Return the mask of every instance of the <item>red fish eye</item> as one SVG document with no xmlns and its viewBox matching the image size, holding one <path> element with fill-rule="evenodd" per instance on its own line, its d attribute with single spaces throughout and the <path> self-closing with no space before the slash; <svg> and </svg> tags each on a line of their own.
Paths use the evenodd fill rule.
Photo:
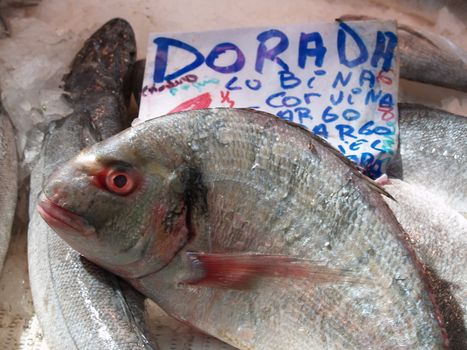
<svg viewBox="0 0 467 350">
<path fill-rule="evenodd" d="M 107 175 L 105 181 L 106 186 L 108 190 L 117 194 L 122 195 L 126 195 L 132 192 L 136 186 L 135 179 L 133 178 L 131 173 L 120 170 L 111 170 Z"/>
</svg>

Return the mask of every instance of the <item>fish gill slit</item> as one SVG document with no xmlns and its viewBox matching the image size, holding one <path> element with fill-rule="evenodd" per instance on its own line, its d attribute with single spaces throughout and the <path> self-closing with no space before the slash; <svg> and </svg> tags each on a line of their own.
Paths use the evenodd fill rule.
<svg viewBox="0 0 467 350">
<path fill-rule="evenodd" d="M 184 200 L 186 207 L 186 214 L 185 223 L 189 233 L 188 241 L 190 241 L 196 236 L 196 230 L 192 218 L 196 215 L 206 216 L 208 212 L 207 195 L 208 190 L 204 183 L 202 173 L 197 167 L 191 167 L 186 169 L 185 178 L 185 183 Z M 208 240 L 211 241 L 209 234 Z"/>
</svg>

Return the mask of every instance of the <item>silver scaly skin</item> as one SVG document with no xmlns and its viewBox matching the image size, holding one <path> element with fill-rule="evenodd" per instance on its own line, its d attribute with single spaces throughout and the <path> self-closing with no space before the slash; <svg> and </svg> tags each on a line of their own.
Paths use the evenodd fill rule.
<svg viewBox="0 0 467 350">
<path fill-rule="evenodd" d="M 38 210 L 64 240 L 90 260 L 123 277 L 173 316 L 240 349 L 260 350 L 273 349 L 377 349 L 388 348 L 439 349 L 447 345 L 447 337 L 422 264 L 417 259 L 406 236 L 381 196 L 382 190 L 353 167 L 350 162 L 321 140 L 303 129 L 267 114 L 249 110 L 212 109 L 180 113 L 150 120 L 90 147 L 55 172 L 45 185 Z M 336 278 L 316 274 L 311 278 L 259 277 L 247 290 L 192 285 L 186 282 L 200 277 L 194 272 L 189 252 L 212 254 L 259 254 L 298 257 L 301 261 L 326 266 L 325 271 L 337 271 Z M 130 191 L 122 195 L 110 190 L 109 179 L 116 179 L 117 174 L 125 174 Z M 359 279 L 348 280 L 342 271 L 347 271 Z"/>
<path fill-rule="evenodd" d="M 388 168 L 388 174 L 392 177 L 398 178 L 415 185 L 423 186 L 428 191 L 438 196 L 456 210 L 465 216 L 467 211 L 467 117 L 456 115 L 440 110 L 414 104 L 399 104 L 400 143 L 399 156 L 394 159 Z"/>
<path fill-rule="evenodd" d="M 467 219 L 452 208 L 441 199 L 428 191 L 422 186 L 407 183 L 397 179 L 391 179 L 389 184 L 384 187 L 396 200 L 386 200 L 398 220 L 409 236 L 418 255 L 431 271 L 429 273 L 433 280 L 434 289 L 437 300 L 444 317 L 452 349 L 467 349 L 467 271 L 466 267 L 467 257 Z"/>
<path fill-rule="evenodd" d="M 6 113 L 0 103 L 0 177 L 2 184 L 2 193 L 0 197 L 0 273 L 1 273 L 4 261 L 9 244 L 12 226 L 16 205 L 18 193 L 17 174 L 17 163 L 16 144 L 13 127 Z"/>
</svg>

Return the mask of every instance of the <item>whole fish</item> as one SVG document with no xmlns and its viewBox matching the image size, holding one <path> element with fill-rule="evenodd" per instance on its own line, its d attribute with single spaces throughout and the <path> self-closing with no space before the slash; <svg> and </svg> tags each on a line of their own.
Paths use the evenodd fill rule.
<svg viewBox="0 0 467 350">
<path fill-rule="evenodd" d="M 17 176 L 17 163 L 16 144 L 13 127 L 0 101 L 0 178 L 3 184 L 2 194 L 0 197 L 0 273 L 1 273 L 4 261 L 9 244 L 12 226 L 16 205 L 18 193 Z"/>
<path fill-rule="evenodd" d="M 84 259 L 55 235 L 35 211 L 31 210 L 28 237 L 28 254 L 30 278 L 34 305 L 48 345 L 52 349 L 143 349 L 148 347 L 121 292 L 119 282 L 110 274 Z M 88 39 L 77 55 L 71 67 L 71 73 L 65 77 L 65 89 L 74 111 L 70 116 L 51 124 L 42 149 L 40 160 L 32 172 L 31 183 L 30 206 L 34 208 L 38 193 L 50 172 L 83 148 L 115 133 L 128 125 L 126 109 L 129 73 L 135 60 L 136 45 L 133 32 L 129 24 L 121 19 L 114 19 L 107 23 Z"/>
<path fill-rule="evenodd" d="M 465 266 L 467 259 L 467 219 L 454 210 L 441 199 L 420 186 L 393 179 L 384 187 L 396 200 L 386 200 L 398 220 L 409 236 L 418 255 L 431 271 L 429 275 L 433 276 L 434 291 L 445 321 L 452 349 L 467 349 L 467 270 Z"/>
<path fill-rule="evenodd" d="M 400 59 L 400 77 L 408 80 L 412 80 L 424 83 L 441 86 L 465 92 L 467 92 L 467 52 L 446 38 L 436 34 L 425 31 L 417 30 L 404 24 L 398 23 L 398 43 Z M 338 21 L 362 20 L 375 19 L 367 16 L 355 15 L 346 15 L 339 18 Z"/>
<path fill-rule="evenodd" d="M 441 198 L 455 209 L 462 213 L 467 215 L 467 169 L 467 118 L 440 110 L 414 104 L 399 104 L 400 145 L 399 150 L 399 156 L 394 159 L 388 168 L 388 174 L 393 177 L 402 179 L 406 182 L 423 186 Z"/>
<path fill-rule="evenodd" d="M 380 195 L 383 191 L 373 182 L 359 173 L 353 165 L 325 142 L 299 127 L 268 114 L 249 110 L 212 109 L 184 112 L 144 122 L 85 150 L 53 174 L 44 188 L 38 208 L 42 216 L 64 240 L 90 260 L 124 278 L 173 316 L 240 349 L 274 349 L 411 348 L 438 349 L 448 345 L 447 335 L 424 267 L 416 257 L 407 237 Z"/>
</svg>

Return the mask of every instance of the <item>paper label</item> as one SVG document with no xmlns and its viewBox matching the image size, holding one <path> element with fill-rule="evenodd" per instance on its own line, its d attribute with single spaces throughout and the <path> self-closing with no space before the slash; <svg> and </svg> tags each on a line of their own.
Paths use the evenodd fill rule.
<svg viewBox="0 0 467 350">
<path fill-rule="evenodd" d="M 145 73 L 142 92 L 139 121 L 187 110 L 217 107 L 252 108 L 272 113 L 286 120 L 301 124 L 314 133 L 324 138 L 351 160 L 363 167 L 368 175 L 377 177 L 384 173 L 387 163 L 396 150 L 398 141 L 397 100 L 399 68 L 398 61 L 396 23 L 392 21 L 375 21 L 342 22 L 238 29 L 192 33 L 150 34 Z"/>
</svg>

